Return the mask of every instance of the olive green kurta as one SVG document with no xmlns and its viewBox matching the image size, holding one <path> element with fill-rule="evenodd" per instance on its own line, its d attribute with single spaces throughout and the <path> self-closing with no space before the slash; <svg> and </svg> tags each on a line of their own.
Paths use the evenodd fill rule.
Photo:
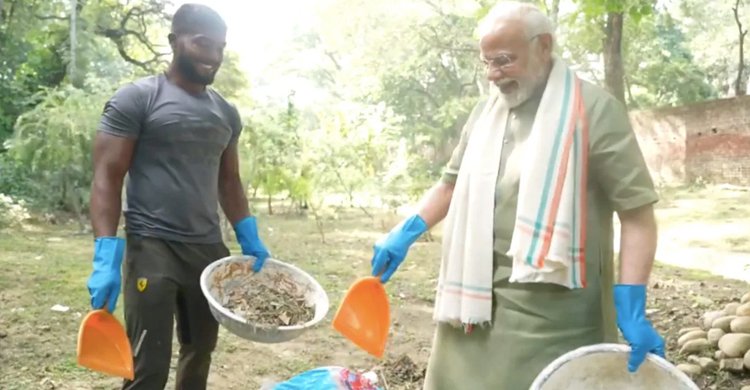
<svg viewBox="0 0 750 390">
<path fill-rule="evenodd" d="M 509 283 L 512 261 L 505 254 L 509 248 L 514 226 L 523 153 L 535 153 L 525 147 L 541 97 L 541 92 L 509 113 L 496 188 L 494 218 L 494 263 L 493 322 L 491 327 L 483 328 L 476 327 L 468 336 L 462 330 L 443 323 L 438 325 L 428 366 L 425 389 L 432 390 L 482 389 L 503 390 L 526 390 L 541 370 L 558 356 L 578 347 L 596 343 L 618 341 L 612 292 L 614 281 L 612 212 L 631 209 L 658 201 L 654 186 L 623 105 L 599 87 L 583 81 L 582 93 L 589 123 L 590 140 L 586 256 L 587 288 L 572 290 L 557 285 L 535 283 L 531 284 Z M 461 138 L 443 177 L 444 181 L 455 182 L 469 135 L 483 104 L 479 103 L 464 127 Z"/>
</svg>

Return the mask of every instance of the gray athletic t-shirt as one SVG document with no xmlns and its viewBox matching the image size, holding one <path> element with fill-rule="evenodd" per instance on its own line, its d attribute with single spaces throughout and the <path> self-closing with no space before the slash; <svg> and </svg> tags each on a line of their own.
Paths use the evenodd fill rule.
<svg viewBox="0 0 750 390">
<path fill-rule="evenodd" d="M 100 131 L 137 140 L 126 184 L 127 202 L 125 208 L 126 232 L 188 243 L 221 243 L 218 210 L 218 180 L 221 157 L 226 148 L 239 137 L 242 127 L 241 119 L 235 107 L 210 88 L 197 95 L 192 95 L 169 81 L 163 73 L 137 80 L 121 87 L 105 105 L 99 127 Z"/>
</svg>

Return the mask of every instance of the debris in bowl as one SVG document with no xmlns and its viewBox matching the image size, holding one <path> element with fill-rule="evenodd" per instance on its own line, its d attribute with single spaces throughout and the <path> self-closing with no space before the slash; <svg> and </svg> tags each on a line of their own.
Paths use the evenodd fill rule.
<svg viewBox="0 0 750 390">
<path fill-rule="evenodd" d="M 314 308 L 305 302 L 306 289 L 295 282 L 291 276 L 282 272 L 263 271 L 257 274 L 253 272 L 249 262 L 233 262 L 217 269 L 214 273 L 215 296 L 222 306 L 242 317 L 249 323 L 259 327 L 267 327 L 292 326 L 302 324 L 314 319 Z"/>
</svg>

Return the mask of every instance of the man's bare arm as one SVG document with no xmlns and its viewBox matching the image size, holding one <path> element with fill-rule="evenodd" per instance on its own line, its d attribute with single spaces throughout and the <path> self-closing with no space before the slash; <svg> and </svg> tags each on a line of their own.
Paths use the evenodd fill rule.
<svg viewBox="0 0 750 390">
<path fill-rule="evenodd" d="M 233 226 L 242 219 L 250 215 L 244 188 L 241 182 L 239 167 L 239 158 L 237 144 L 235 143 L 227 148 L 222 156 L 220 167 L 219 182 L 219 194 L 221 206 L 227 218 Z"/>
<path fill-rule="evenodd" d="M 657 227 L 652 204 L 638 208 L 617 213 L 621 223 L 620 256 L 620 268 L 619 283 L 624 284 L 647 284 L 653 265 L 657 243 Z"/>
<path fill-rule="evenodd" d="M 111 236 L 116 236 L 121 210 L 121 195 L 124 178 L 130 167 L 135 146 L 135 139 L 120 137 L 105 133 L 98 132 L 94 141 L 93 160 L 94 168 L 90 202 L 90 216 L 94 237 Z"/>
<path fill-rule="evenodd" d="M 420 217 L 426 222 L 428 228 L 432 228 L 446 217 L 452 197 L 454 188 L 453 184 L 441 181 L 436 184 L 425 194 L 420 203 L 419 212 Z"/>
</svg>

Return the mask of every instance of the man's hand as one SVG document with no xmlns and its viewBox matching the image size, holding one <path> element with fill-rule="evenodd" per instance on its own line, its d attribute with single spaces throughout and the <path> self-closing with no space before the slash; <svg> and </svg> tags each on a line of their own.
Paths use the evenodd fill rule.
<svg viewBox="0 0 750 390">
<path fill-rule="evenodd" d="M 617 315 L 617 324 L 623 335 L 630 345 L 631 349 L 628 365 L 629 372 L 635 372 L 644 360 L 649 352 L 664 357 L 664 340 L 657 332 L 645 315 L 646 285 L 631 285 L 619 284 L 614 286 L 614 296 Z"/>
<path fill-rule="evenodd" d="M 381 282 L 386 283 L 405 258 L 409 248 L 428 228 L 426 223 L 417 213 L 411 217 L 403 221 L 391 230 L 388 235 L 384 237 L 375 244 L 374 249 L 374 255 L 371 261 L 372 267 L 372 276 L 379 276 L 382 272 Z"/>
<path fill-rule="evenodd" d="M 90 295 L 92 309 L 100 309 L 107 305 L 107 309 L 110 313 L 114 312 L 120 291 L 121 285 L 121 266 L 125 244 L 123 239 L 116 237 L 99 237 L 95 239 L 95 248 L 93 262 L 93 271 L 88 281 L 87 285 Z"/>
<path fill-rule="evenodd" d="M 252 216 L 243 219 L 234 226 L 235 233 L 242 250 L 243 255 L 252 256 L 256 258 L 253 268 L 254 272 L 259 272 L 270 254 L 263 243 L 260 239 L 258 233 L 256 218 Z"/>
</svg>

